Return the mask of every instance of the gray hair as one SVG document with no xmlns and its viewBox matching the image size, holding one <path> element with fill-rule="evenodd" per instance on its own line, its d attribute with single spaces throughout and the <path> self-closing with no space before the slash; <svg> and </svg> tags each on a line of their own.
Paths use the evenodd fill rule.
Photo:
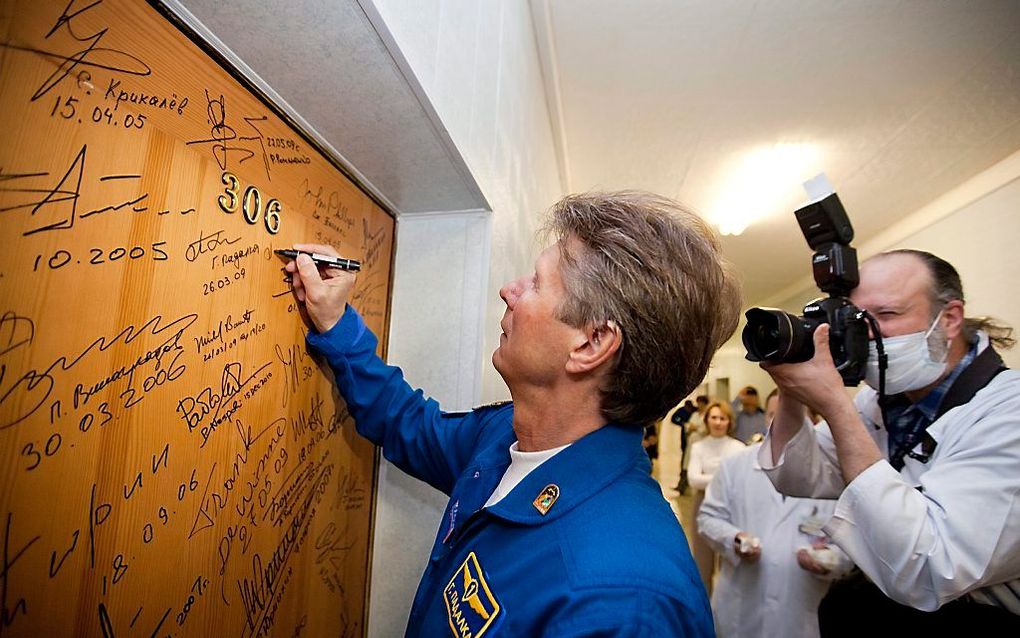
<svg viewBox="0 0 1020 638">
<path fill-rule="evenodd" d="M 558 318 L 574 327 L 597 326 L 613 320 L 623 332 L 623 343 L 608 381 L 602 389 L 602 415 L 609 421 L 642 425 L 660 419 L 702 381 L 715 351 L 729 338 L 736 328 L 741 301 L 739 287 L 727 262 L 722 258 L 718 239 L 710 227 L 692 211 L 665 197 L 638 191 L 569 195 L 553 206 L 545 229 L 561 240 L 561 267 L 567 293 Z M 575 238 L 583 248 L 569 253 L 566 239 Z"/>
<path fill-rule="evenodd" d="M 882 253 L 876 257 L 892 255 L 906 255 L 913 256 L 924 264 L 930 274 L 932 285 L 929 291 L 929 298 L 931 306 L 931 319 L 933 320 L 948 302 L 956 300 L 965 303 L 962 281 L 958 272 L 949 262 L 929 252 L 912 249 L 897 249 Z M 1013 328 L 992 317 L 986 316 L 965 317 L 963 332 L 969 344 L 976 340 L 978 331 L 984 331 L 995 346 L 1004 349 L 1012 348 L 1015 344 L 1015 340 L 1012 336 Z"/>
</svg>

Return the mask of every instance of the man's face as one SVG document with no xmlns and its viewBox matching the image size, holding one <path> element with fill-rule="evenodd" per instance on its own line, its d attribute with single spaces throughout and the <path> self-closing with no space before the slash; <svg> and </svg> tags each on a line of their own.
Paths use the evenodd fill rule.
<svg viewBox="0 0 1020 638">
<path fill-rule="evenodd" d="M 910 255 L 892 254 L 865 262 L 860 269 L 860 283 L 851 293 L 851 302 L 875 316 L 883 337 L 891 337 L 928 330 L 932 320 L 929 293 L 931 286 L 930 274 L 920 260 Z"/>
<path fill-rule="evenodd" d="M 501 322 L 502 333 L 499 339 L 499 346 L 494 352 L 492 358 L 494 366 L 511 388 L 518 382 L 529 384 L 548 384 L 563 374 L 566 361 L 579 336 L 583 339 L 583 331 L 572 327 L 557 318 L 557 311 L 567 296 L 560 272 L 561 249 L 558 243 L 544 250 L 535 261 L 535 272 L 507 283 L 500 289 L 500 295 L 507 307 Z"/>
<path fill-rule="evenodd" d="M 757 394 L 752 394 L 745 389 L 740 392 L 739 398 L 743 409 L 748 412 L 752 412 L 758 409 L 759 405 L 759 399 Z"/>
</svg>

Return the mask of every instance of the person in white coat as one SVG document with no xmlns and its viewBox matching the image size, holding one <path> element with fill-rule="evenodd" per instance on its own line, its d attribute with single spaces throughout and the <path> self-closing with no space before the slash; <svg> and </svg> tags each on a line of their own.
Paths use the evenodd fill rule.
<svg viewBox="0 0 1020 638">
<path fill-rule="evenodd" d="M 726 403 L 717 401 L 709 405 L 705 412 L 705 422 L 708 435 L 692 445 L 690 463 L 688 469 L 688 478 L 690 485 L 694 490 L 694 508 L 696 517 L 704 497 L 706 489 L 723 458 L 746 449 L 746 445 L 730 436 L 735 428 L 735 419 L 732 411 Z M 691 549 L 706 589 L 711 594 L 711 583 L 715 565 L 715 551 L 696 533 L 691 540 Z"/>
<path fill-rule="evenodd" d="M 818 607 L 831 582 L 849 573 L 853 565 L 845 553 L 829 543 L 821 527 L 833 513 L 835 501 L 785 497 L 776 490 L 757 462 L 759 443 L 724 459 L 709 486 L 697 520 L 698 531 L 721 556 L 721 567 L 710 599 L 719 638 L 738 638 L 748 636 L 781 636 L 785 638 L 814 638 L 819 636 Z M 773 392 L 766 404 L 774 410 L 777 401 Z"/>
<path fill-rule="evenodd" d="M 834 635 L 967 635 L 985 627 L 996 627 L 1000 635 L 1020 636 L 1020 372 L 1006 369 L 995 347 L 1011 347 L 1010 328 L 986 317 L 965 317 L 963 287 L 957 269 L 943 259 L 923 251 L 897 250 L 871 257 L 860 266 L 860 283 L 849 295 L 853 303 L 875 317 L 886 355 L 877 357 L 877 344 L 871 343 L 866 380 L 868 384 L 851 402 L 828 349 L 829 325 L 818 326 L 814 334 L 814 358 L 804 363 L 762 364 L 780 387 L 780 406 L 758 460 L 779 491 L 794 496 L 838 498 L 835 513 L 825 529 L 868 578 L 850 588 L 851 580 L 833 587 L 820 609 L 822 631 L 832 626 Z M 803 425 L 804 404 L 819 412 L 827 422 L 816 429 Z"/>
</svg>

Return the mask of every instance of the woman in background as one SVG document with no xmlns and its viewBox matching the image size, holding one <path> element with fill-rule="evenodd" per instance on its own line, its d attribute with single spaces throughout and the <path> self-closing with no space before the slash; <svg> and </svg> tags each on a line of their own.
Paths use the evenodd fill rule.
<svg viewBox="0 0 1020 638">
<path fill-rule="evenodd" d="M 698 515 L 706 490 L 723 458 L 746 449 L 746 445 L 731 436 L 735 426 L 735 419 L 730 406 L 723 402 L 717 401 L 709 405 L 705 413 L 705 423 L 709 434 L 692 445 L 688 470 L 688 482 L 695 491 L 694 496 L 695 518 Z M 691 544 L 692 552 L 707 591 L 711 594 L 711 581 L 714 569 L 715 555 L 713 548 L 698 534 L 694 534 Z"/>
</svg>

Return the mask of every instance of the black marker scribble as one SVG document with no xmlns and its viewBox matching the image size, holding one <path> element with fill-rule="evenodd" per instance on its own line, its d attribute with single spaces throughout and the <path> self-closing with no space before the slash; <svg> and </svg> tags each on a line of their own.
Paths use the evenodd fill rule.
<svg viewBox="0 0 1020 638">
<path fill-rule="evenodd" d="M 205 486 L 202 497 L 199 502 L 199 506 L 190 531 L 188 535 L 188 541 L 197 533 L 203 530 L 210 528 L 214 525 L 214 520 L 209 515 L 205 508 L 205 504 L 207 500 L 207 495 L 212 482 L 212 477 L 217 464 L 214 462 L 210 470 Z M 200 518 L 204 518 L 206 522 L 199 523 Z"/>
<path fill-rule="evenodd" d="M 66 55 L 41 49 L 13 44 L 9 42 L 0 43 L 2 47 L 38 54 L 59 61 L 57 68 L 42 84 L 35 92 L 31 98 L 33 102 L 44 96 L 80 66 L 103 69 L 138 76 L 147 76 L 151 74 L 151 68 L 143 61 L 127 52 L 98 46 L 109 30 L 108 26 L 88 36 L 80 37 L 75 32 L 73 22 L 77 17 L 101 4 L 103 0 L 97 0 L 81 8 L 73 10 L 77 0 L 70 0 L 60 16 L 44 38 L 48 39 L 64 26 L 67 34 L 76 42 L 88 43 L 85 49 Z"/>
<path fill-rule="evenodd" d="M 304 496 L 302 502 L 294 508 L 293 517 L 285 528 L 281 541 L 268 558 L 269 564 L 263 567 L 261 555 L 256 552 L 252 558 L 252 573 L 250 579 L 246 577 L 236 583 L 245 609 L 246 623 L 242 630 L 241 637 L 267 635 L 274 621 L 275 599 L 281 587 L 285 585 L 293 569 L 288 569 L 288 562 L 293 553 L 299 548 L 315 513 L 313 503 L 322 485 L 328 482 L 333 466 L 329 464 L 322 468 L 311 482 L 311 487 Z"/>
<path fill-rule="evenodd" d="M 49 174 L 44 172 L 38 173 L 9 174 L 4 174 L 4 171 L 2 167 L 0 167 L 0 182 L 15 179 L 28 178 L 35 177 L 46 176 Z"/>
<path fill-rule="evenodd" d="M 48 224 L 27 231 L 22 234 L 26 236 L 40 232 L 59 229 L 68 229 L 73 227 L 77 216 L 77 204 L 81 189 L 81 185 L 87 151 L 87 145 L 83 145 L 70 166 L 54 187 L 50 189 L 28 188 L 0 188 L 0 192 L 29 193 L 44 193 L 42 199 L 36 200 L 21 204 L 0 208 L 0 213 L 25 208 L 31 208 L 30 216 L 34 217 L 41 209 L 70 201 L 70 211 L 59 221 Z M 11 175 L 7 179 L 17 179 L 40 176 L 48 176 L 49 173 L 35 174 Z M 73 188 L 68 190 L 68 182 L 73 183 Z"/>
<path fill-rule="evenodd" d="M 26 394 L 35 392 L 38 397 L 37 402 L 30 399 L 23 401 L 24 407 L 20 416 L 15 415 L 0 421 L 0 431 L 19 423 L 33 414 L 49 398 L 55 383 L 51 374 L 59 365 L 59 371 L 69 371 L 85 357 L 94 352 L 102 352 L 121 341 L 126 346 L 140 336 L 147 334 L 157 336 L 167 331 L 172 331 L 170 341 L 177 339 L 198 319 L 198 314 L 191 313 L 182 316 L 165 325 L 163 315 L 157 315 L 147 321 L 139 327 L 129 325 L 112 338 L 98 337 L 74 358 L 69 360 L 67 356 L 60 356 L 41 372 L 36 369 L 29 370 L 0 395 L 0 408 L 8 401 L 22 392 Z M 0 392 L 3 385 L 5 368 L 0 368 Z M 30 322 L 34 333 L 34 323 L 29 317 L 20 317 L 21 320 Z"/>
<path fill-rule="evenodd" d="M 0 563 L 0 600 L 0 633 L 5 628 L 10 627 L 17 618 L 19 611 L 22 616 L 27 615 L 27 604 L 25 598 L 20 598 L 15 601 L 12 608 L 8 606 L 9 586 L 9 575 L 14 566 L 22 556 L 41 536 L 35 536 L 19 549 L 14 550 L 12 558 L 11 539 L 11 533 L 13 514 L 8 512 L 3 536 L 2 559 Z"/>
<path fill-rule="evenodd" d="M 123 179 L 140 179 L 142 176 L 138 174 L 127 174 L 121 175 L 109 175 L 101 177 L 100 181 L 116 180 Z"/>
<path fill-rule="evenodd" d="M 255 135 L 239 136 L 236 130 L 227 123 L 227 113 L 225 96 L 221 94 L 217 97 L 210 96 L 209 92 L 206 88 L 205 93 L 207 104 L 207 122 L 210 126 L 210 138 L 187 141 L 186 145 L 201 144 L 211 144 L 214 157 L 222 170 L 227 170 L 228 164 L 228 152 L 233 151 L 242 155 L 237 163 L 243 163 L 255 156 L 256 152 L 244 146 L 233 145 L 227 144 L 234 141 L 245 142 L 257 141 L 262 152 L 267 178 L 271 179 L 262 133 L 255 123 L 268 120 L 268 116 L 256 117 L 242 117 L 246 124 L 255 131 Z"/>
<path fill-rule="evenodd" d="M 373 267 L 381 254 L 384 243 L 387 236 L 384 232 L 385 228 L 379 228 L 374 231 L 370 231 L 368 220 L 362 220 L 363 232 L 363 248 L 364 260 L 366 268 Z"/>
<path fill-rule="evenodd" d="M 49 172 L 35 173 L 4 174 L 0 170 L 0 183 L 9 182 L 10 186 L 0 188 L 0 193 L 16 193 L 29 195 L 28 200 L 0 208 L 0 213 L 28 208 L 30 217 L 48 217 L 47 221 L 22 233 L 27 236 L 46 231 L 73 229 L 77 220 L 129 208 L 136 213 L 146 212 L 149 208 L 144 204 L 150 193 L 144 192 L 120 202 L 98 207 L 79 214 L 77 207 L 85 175 L 88 147 L 83 145 L 65 172 L 52 187 L 42 188 L 16 181 L 49 176 Z M 116 183 L 126 180 L 140 179 L 141 175 L 129 174 L 112 174 L 99 177 L 98 182 L 112 181 Z M 193 212 L 192 208 L 181 212 L 182 215 Z"/>
<path fill-rule="evenodd" d="M 34 323 L 30 318 L 19 316 L 13 312 L 8 311 L 0 315 L 0 348 L 0 357 L 16 349 L 33 341 L 35 333 Z M 0 373 L 0 380 L 2 380 L 2 373 Z M 6 343 L 3 341 L 6 335 Z"/>
<path fill-rule="evenodd" d="M 91 210 L 81 214 L 79 218 L 86 218 L 93 215 L 120 210 L 125 207 L 131 206 L 134 212 L 144 212 L 148 208 L 144 206 L 139 208 L 134 204 L 138 204 L 148 198 L 149 193 L 144 193 L 138 197 L 115 205 L 111 205 Z"/>
<path fill-rule="evenodd" d="M 233 239 L 223 237 L 224 230 L 220 229 L 206 236 L 205 231 L 200 231 L 200 235 L 198 239 L 190 243 L 186 249 L 185 258 L 190 262 L 194 262 L 197 258 L 203 254 L 213 252 L 222 245 L 231 245 L 240 241 L 241 237 L 237 237 Z"/>
</svg>

